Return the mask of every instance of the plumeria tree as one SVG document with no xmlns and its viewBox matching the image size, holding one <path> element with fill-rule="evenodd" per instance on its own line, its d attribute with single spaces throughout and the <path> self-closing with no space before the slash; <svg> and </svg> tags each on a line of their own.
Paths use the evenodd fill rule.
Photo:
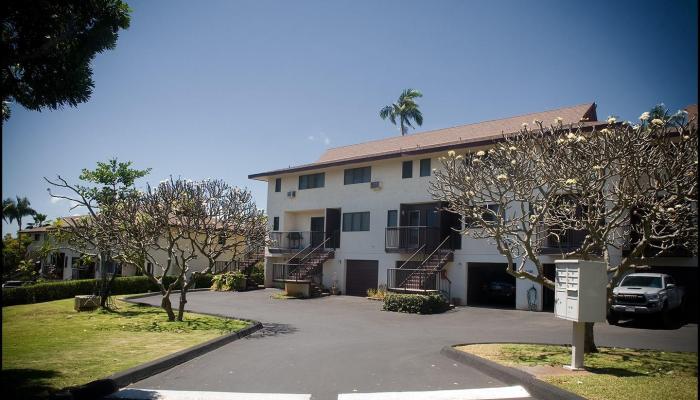
<svg viewBox="0 0 700 400">
<path fill-rule="evenodd" d="M 465 222 L 463 233 L 478 238 L 490 240 L 507 260 L 507 272 L 516 277 L 529 279 L 550 288 L 555 284 L 544 275 L 543 250 L 555 251 L 560 258 L 598 259 L 606 262 L 609 274 L 608 296 L 623 275 L 632 269 L 648 264 L 646 258 L 680 250 L 692 254 L 697 254 L 697 124 L 683 112 L 672 115 L 656 110 L 655 119 L 648 113 L 643 113 L 638 124 L 619 122 L 612 116 L 603 124 L 588 122 L 564 126 L 559 118 L 546 125 L 543 121 L 533 121 L 532 126 L 525 123 L 519 133 L 505 136 L 490 148 L 463 155 L 450 152 L 442 161 L 442 168 L 437 171 L 429 189 L 435 198 L 449 203 L 449 210 L 462 215 Z M 586 351 L 595 351 L 593 324 L 587 324 Z"/>
<path fill-rule="evenodd" d="M 162 296 L 161 305 L 168 315 L 169 320 L 183 320 L 188 291 L 196 281 L 198 275 L 211 273 L 217 261 L 234 261 L 249 247 L 264 246 L 267 234 L 267 223 L 263 214 L 256 206 L 249 191 L 233 187 L 220 180 L 207 180 L 199 182 L 171 178 L 139 195 L 120 204 L 115 215 L 115 224 L 119 230 L 118 257 L 138 267 L 145 276 L 158 286 Z M 181 288 L 177 316 L 173 310 L 170 295 L 176 288 Z M 198 258 L 206 258 L 206 267 L 194 270 L 192 262 Z M 169 275 L 176 277 L 167 284 L 164 278 Z M 146 268 L 147 262 L 156 267 L 152 269 Z"/>
<path fill-rule="evenodd" d="M 115 205 L 138 194 L 134 185 L 136 180 L 148 174 L 151 169 L 139 170 L 131 167 L 132 162 L 119 162 L 116 158 L 105 162 L 98 162 L 95 170 L 83 169 L 79 177 L 80 183 L 71 183 L 59 174 L 53 179 L 44 178 L 51 186 L 48 190 L 51 197 L 68 201 L 72 204 L 71 210 L 77 209 L 85 213 L 81 216 L 57 219 L 52 235 L 52 243 L 63 248 L 70 248 L 76 251 L 93 257 L 96 261 L 101 280 L 98 292 L 101 297 L 101 307 L 107 307 L 110 289 L 116 274 L 108 275 L 108 266 L 113 260 L 113 253 L 117 246 L 117 233 L 114 222 Z"/>
</svg>

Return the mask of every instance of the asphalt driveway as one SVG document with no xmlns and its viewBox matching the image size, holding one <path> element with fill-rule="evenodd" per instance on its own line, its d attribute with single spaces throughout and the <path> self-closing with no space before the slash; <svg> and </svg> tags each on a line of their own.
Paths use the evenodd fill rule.
<svg viewBox="0 0 700 400">
<path fill-rule="evenodd" d="M 461 307 L 439 315 L 413 315 L 381 311 L 381 303 L 357 297 L 335 296 L 304 300 L 281 300 L 271 298 L 280 290 L 266 289 L 244 293 L 195 292 L 188 295 L 188 310 L 252 319 L 263 323 L 264 329 L 243 340 L 237 341 L 133 385 L 138 388 L 155 389 L 272 393 L 311 393 L 314 399 L 336 399 L 339 393 L 460 389 L 508 386 L 470 367 L 454 362 L 438 353 L 443 346 L 462 343 L 491 341 L 570 344 L 571 323 L 554 318 L 553 314 L 483 308 Z M 636 329 L 597 324 L 595 330 L 597 344 L 603 346 L 661 349 L 671 351 L 697 351 L 697 324 L 687 325 L 675 330 Z M 160 297 L 153 296 L 138 300 L 158 306 Z"/>
</svg>

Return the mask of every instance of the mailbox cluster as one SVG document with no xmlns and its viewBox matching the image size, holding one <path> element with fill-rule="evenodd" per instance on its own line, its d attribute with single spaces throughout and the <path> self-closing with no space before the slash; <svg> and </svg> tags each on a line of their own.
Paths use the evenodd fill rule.
<svg viewBox="0 0 700 400">
<path fill-rule="evenodd" d="M 555 307 L 554 312 L 556 317 L 576 322 L 600 322 L 605 321 L 607 308 L 606 287 L 608 280 L 607 272 L 604 263 L 578 260 L 556 260 L 555 291 Z"/>
</svg>

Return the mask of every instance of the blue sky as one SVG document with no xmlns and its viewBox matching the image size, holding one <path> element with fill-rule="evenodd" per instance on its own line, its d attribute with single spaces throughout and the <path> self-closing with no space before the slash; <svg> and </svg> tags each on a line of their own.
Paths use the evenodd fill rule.
<svg viewBox="0 0 700 400">
<path fill-rule="evenodd" d="M 130 29 L 121 33 L 116 49 L 97 56 L 93 64 L 96 88 L 89 103 L 56 111 L 31 112 L 14 105 L 12 117 L 2 128 L 2 197 L 28 196 L 34 208 L 53 217 L 71 214 L 67 202 L 51 202 L 42 177 L 59 173 L 74 182 L 81 169 L 112 157 L 133 161 L 136 167 L 154 169 L 140 184 L 155 183 L 171 175 L 193 179 L 220 178 L 234 185 L 250 187 L 260 208 L 266 207 L 265 183 L 247 180 L 248 174 L 315 161 L 326 148 L 397 135 L 399 130 L 376 115 L 382 106 L 393 102 L 403 88 L 417 88 L 425 94 L 420 103 L 425 119 L 422 131 L 596 101 L 600 119 L 612 114 L 631 120 L 660 101 L 675 110 L 696 102 L 698 80 L 697 1 L 294 1 L 128 1 L 133 10 Z M 3 224 L 3 233 L 17 229 Z"/>
</svg>

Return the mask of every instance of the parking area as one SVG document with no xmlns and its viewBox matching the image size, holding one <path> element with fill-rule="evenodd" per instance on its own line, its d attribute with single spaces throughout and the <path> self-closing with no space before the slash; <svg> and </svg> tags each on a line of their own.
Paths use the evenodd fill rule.
<svg viewBox="0 0 700 400">
<path fill-rule="evenodd" d="M 265 328 L 246 339 L 238 341 L 132 385 L 137 388 L 264 393 L 310 393 L 313 399 L 335 399 L 339 393 L 363 393 L 484 388 L 509 386 L 474 369 L 448 359 L 439 353 L 442 346 L 472 342 L 501 342 L 568 343 L 571 335 L 571 323 L 553 318 L 553 314 L 488 308 L 462 307 L 437 315 L 418 315 L 394 313 L 381 311 L 381 303 L 354 296 L 335 296 L 304 300 L 282 300 L 271 298 L 280 290 L 267 289 L 258 291 L 238 293 L 198 292 L 188 295 L 188 310 L 253 319 L 262 322 Z M 604 346 L 662 349 L 672 351 L 697 351 L 697 325 L 691 324 L 674 330 L 637 329 L 596 324 L 596 344 Z M 159 295 L 138 300 L 159 305 Z"/>
</svg>

